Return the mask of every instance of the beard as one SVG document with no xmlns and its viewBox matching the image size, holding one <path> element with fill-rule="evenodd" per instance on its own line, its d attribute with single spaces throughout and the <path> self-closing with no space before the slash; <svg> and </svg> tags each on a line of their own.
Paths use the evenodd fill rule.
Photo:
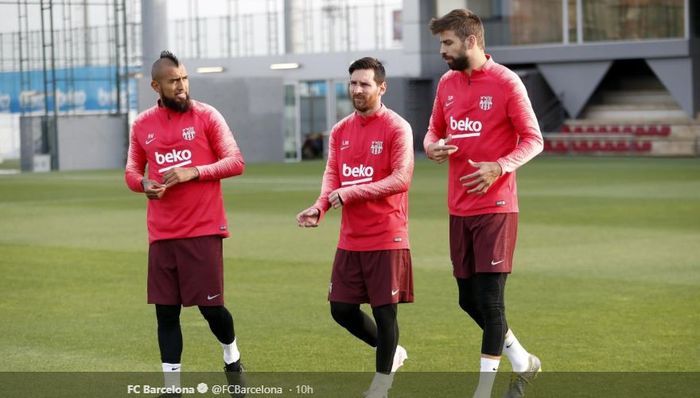
<svg viewBox="0 0 700 398">
<path fill-rule="evenodd" d="M 443 57 L 447 63 L 449 68 L 452 70 L 461 71 L 469 69 L 470 65 L 469 60 L 466 56 L 462 55 L 457 57 Z"/>
<path fill-rule="evenodd" d="M 188 93 L 185 100 L 180 100 L 176 97 L 172 98 L 165 96 L 161 91 L 161 101 L 164 106 L 169 109 L 179 113 L 184 113 L 188 111 L 190 107 L 190 97 Z"/>
<path fill-rule="evenodd" d="M 373 109 L 377 102 L 377 97 L 370 95 L 362 96 L 364 95 L 353 96 L 352 99 L 353 107 L 358 111 L 362 113 L 369 111 L 367 110 Z"/>
</svg>

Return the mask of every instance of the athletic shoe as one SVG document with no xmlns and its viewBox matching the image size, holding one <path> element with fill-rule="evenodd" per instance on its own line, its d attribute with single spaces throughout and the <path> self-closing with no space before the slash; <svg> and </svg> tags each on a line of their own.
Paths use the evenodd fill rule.
<svg viewBox="0 0 700 398">
<path fill-rule="evenodd" d="M 393 360 L 392 368 L 391 369 L 391 373 L 395 373 L 403 364 L 404 362 L 408 357 L 407 352 L 405 348 L 399 345 L 397 345 Z"/>
<path fill-rule="evenodd" d="M 503 398 L 520 398 L 525 396 L 525 387 L 533 381 L 541 370 L 541 362 L 539 358 L 531 354 L 530 354 L 528 359 L 529 365 L 528 369 L 523 372 L 512 372 L 509 388 Z"/>
<path fill-rule="evenodd" d="M 236 398 L 240 398 L 245 397 L 245 394 L 237 394 L 233 393 L 234 386 L 239 386 L 244 387 L 246 386 L 244 374 L 245 370 L 239 358 L 238 361 L 228 364 L 224 366 L 224 370 L 229 386 L 231 390 L 231 397 Z"/>
</svg>

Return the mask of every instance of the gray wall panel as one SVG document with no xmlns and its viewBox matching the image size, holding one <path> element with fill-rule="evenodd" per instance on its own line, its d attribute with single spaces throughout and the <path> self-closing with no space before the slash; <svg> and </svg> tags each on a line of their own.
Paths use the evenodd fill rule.
<svg viewBox="0 0 700 398">
<path fill-rule="evenodd" d="M 127 138 L 125 116 L 97 115 L 77 115 L 73 116 L 62 116 L 58 118 L 58 162 L 60 170 L 105 169 L 115 169 L 124 167 L 128 143 Z"/>
<path fill-rule="evenodd" d="M 224 117 L 234 133 L 235 138 L 247 162 L 279 162 L 284 160 L 283 141 L 283 124 L 284 88 L 282 79 L 266 78 L 232 79 L 192 76 L 190 80 L 190 89 L 191 97 L 214 106 Z"/>
</svg>

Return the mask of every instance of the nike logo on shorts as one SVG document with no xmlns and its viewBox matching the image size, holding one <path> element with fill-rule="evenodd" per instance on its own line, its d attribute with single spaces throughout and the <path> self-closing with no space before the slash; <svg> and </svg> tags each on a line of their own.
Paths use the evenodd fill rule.
<svg viewBox="0 0 700 398">
<path fill-rule="evenodd" d="M 207 299 L 208 301 L 209 299 L 209 301 L 214 299 L 219 296 L 221 295 L 219 294 L 217 294 L 213 296 L 209 296 L 208 294 Z"/>
<path fill-rule="evenodd" d="M 497 261 L 493 260 L 491 262 L 492 267 L 493 266 L 500 264 L 501 263 L 505 261 L 503 260 Z"/>
<path fill-rule="evenodd" d="M 392 290 L 391 293 L 392 297 L 393 296 L 399 293 L 399 289 L 395 289 L 397 290 Z"/>
</svg>

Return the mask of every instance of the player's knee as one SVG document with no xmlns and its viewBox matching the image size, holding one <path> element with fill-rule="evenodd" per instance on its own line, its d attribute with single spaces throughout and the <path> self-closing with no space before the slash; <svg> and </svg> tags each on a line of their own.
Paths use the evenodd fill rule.
<svg viewBox="0 0 700 398">
<path fill-rule="evenodd" d="M 347 324 L 355 315 L 356 317 L 356 312 L 359 311 L 359 306 L 344 303 L 332 302 L 331 301 L 330 310 L 332 317 L 338 324 L 343 325 Z"/>
<path fill-rule="evenodd" d="M 374 307 L 372 310 L 377 326 L 384 325 L 392 327 L 396 324 L 397 318 L 397 304 L 391 304 L 378 307 Z"/>
<path fill-rule="evenodd" d="M 177 327 L 179 324 L 180 311 L 181 307 L 172 305 L 156 305 L 156 315 L 159 327 L 163 327 L 168 328 L 173 327 Z"/>
<path fill-rule="evenodd" d="M 208 320 L 217 320 L 222 319 L 225 315 L 225 308 L 222 306 L 198 306 L 199 310 L 203 317 Z"/>
</svg>

